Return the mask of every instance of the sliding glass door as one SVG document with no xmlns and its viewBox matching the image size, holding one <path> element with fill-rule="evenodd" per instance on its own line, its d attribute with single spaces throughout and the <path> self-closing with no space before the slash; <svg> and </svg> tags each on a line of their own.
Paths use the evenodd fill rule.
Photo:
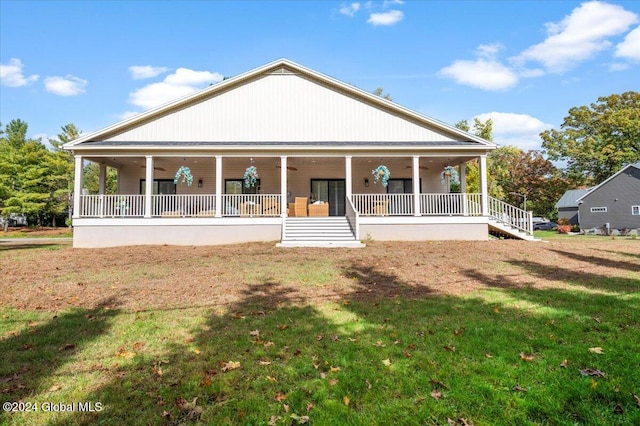
<svg viewBox="0 0 640 426">
<path fill-rule="evenodd" d="M 345 207 L 346 187 L 344 179 L 311 179 L 311 192 L 316 200 L 324 201 L 329 203 L 329 216 L 345 216 Z"/>
</svg>

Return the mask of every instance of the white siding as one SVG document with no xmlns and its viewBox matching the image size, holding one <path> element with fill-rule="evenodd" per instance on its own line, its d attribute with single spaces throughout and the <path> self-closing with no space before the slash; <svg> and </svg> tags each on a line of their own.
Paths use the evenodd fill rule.
<svg viewBox="0 0 640 426">
<path fill-rule="evenodd" d="M 276 142 L 299 141 L 377 141 L 396 142 L 419 141 L 452 141 L 452 136 L 410 122 L 406 118 L 392 114 L 357 99 L 293 74 L 264 76 L 187 108 L 179 110 L 108 139 L 112 141 L 155 141 L 162 142 L 185 141 L 220 142 L 244 141 L 249 142 L 269 141 Z"/>
</svg>

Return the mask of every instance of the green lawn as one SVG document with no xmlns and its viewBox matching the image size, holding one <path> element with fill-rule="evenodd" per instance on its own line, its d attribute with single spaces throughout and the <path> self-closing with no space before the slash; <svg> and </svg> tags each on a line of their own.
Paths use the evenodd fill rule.
<svg viewBox="0 0 640 426">
<path fill-rule="evenodd" d="M 271 276 L 236 304 L 201 308 L 140 310 L 135 312 L 113 309 L 67 309 L 56 313 L 0 307 L 0 391 L 2 402 L 20 400 L 39 409 L 35 412 L 0 414 L 0 424 L 120 424 L 332 424 L 344 425 L 435 424 L 514 425 L 563 424 L 624 425 L 640 424 L 640 257 L 635 253 L 623 253 L 626 267 L 634 265 L 627 275 L 577 283 L 567 280 L 568 288 L 519 286 L 516 274 L 510 282 L 495 282 L 490 268 L 475 271 L 476 279 L 485 280 L 487 288 L 464 296 L 429 295 L 410 299 L 399 297 L 329 300 L 301 304 L 290 300 L 278 282 L 286 277 Z M 300 281 L 328 281 L 335 265 L 318 263 Z M 91 403 L 95 412 L 51 411 L 56 403 Z M 543 274 L 545 270 L 531 270 L 530 274 Z"/>
</svg>

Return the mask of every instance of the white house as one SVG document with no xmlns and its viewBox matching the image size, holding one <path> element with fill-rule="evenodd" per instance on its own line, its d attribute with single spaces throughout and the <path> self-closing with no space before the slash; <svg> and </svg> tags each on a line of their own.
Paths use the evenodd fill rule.
<svg viewBox="0 0 640 426">
<path fill-rule="evenodd" d="M 531 214 L 487 196 L 486 157 L 495 144 L 283 58 L 214 85 L 193 94 L 79 138 L 63 146 L 75 155 L 75 183 L 73 215 L 74 247 L 98 247 L 147 244 L 208 245 L 256 241 L 278 241 L 283 245 L 358 246 L 361 239 L 390 240 L 487 240 L 490 227 L 526 239 L 531 239 Z M 101 172 L 100 194 L 84 194 L 81 169 L 85 161 L 99 163 Z M 477 160 L 480 168 L 481 193 L 466 193 L 463 164 Z M 116 168 L 118 177 L 118 195 L 104 195 L 106 167 Z M 460 172 L 461 193 L 450 193 L 450 177 L 443 173 L 446 166 Z M 258 177 L 255 182 L 243 180 L 249 167 L 255 167 Z M 388 177 L 371 173 L 386 166 Z M 173 182 L 178 171 L 185 171 L 177 183 Z M 192 184 L 183 181 L 185 176 L 192 178 Z"/>
</svg>

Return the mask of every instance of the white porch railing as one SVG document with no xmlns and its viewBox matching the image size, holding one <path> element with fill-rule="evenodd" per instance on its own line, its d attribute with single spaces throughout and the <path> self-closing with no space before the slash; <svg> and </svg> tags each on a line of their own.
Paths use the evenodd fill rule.
<svg viewBox="0 0 640 426">
<path fill-rule="evenodd" d="M 205 216 L 210 217 L 215 216 L 215 195 L 211 194 L 195 195 L 162 195 L 152 195 L 152 210 L 151 215 L 155 217 L 192 217 Z"/>
<path fill-rule="evenodd" d="M 80 217 L 143 217 L 145 208 L 144 195 L 80 195 Z"/>
<path fill-rule="evenodd" d="M 351 199 L 347 198 L 346 203 L 346 217 L 349 224 L 354 235 L 356 240 L 360 240 L 359 221 L 359 213 L 355 208 Z"/>
<path fill-rule="evenodd" d="M 481 194 L 477 193 L 434 193 L 430 194 L 420 194 L 421 206 L 421 215 L 475 216 L 482 216 L 481 201 Z"/>
<path fill-rule="evenodd" d="M 224 194 L 222 197 L 222 216 L 255 217 L 276 217 L 281 215 L 281 194 Z"/>
<path fill-rule="evenodd" d="M 519 208 L 489 196 L 489 215 L 493 218 L 514 228 L 519 229 L 533 236 L 532 212 L 523 210 Z"/>
<path fill-rule="evenodd" d="M 354 209 L 361 215 L 366 216 L 410 215 L 413 215 L 413 194 L 353 194 L 352 197 Z"/>
</svg>

